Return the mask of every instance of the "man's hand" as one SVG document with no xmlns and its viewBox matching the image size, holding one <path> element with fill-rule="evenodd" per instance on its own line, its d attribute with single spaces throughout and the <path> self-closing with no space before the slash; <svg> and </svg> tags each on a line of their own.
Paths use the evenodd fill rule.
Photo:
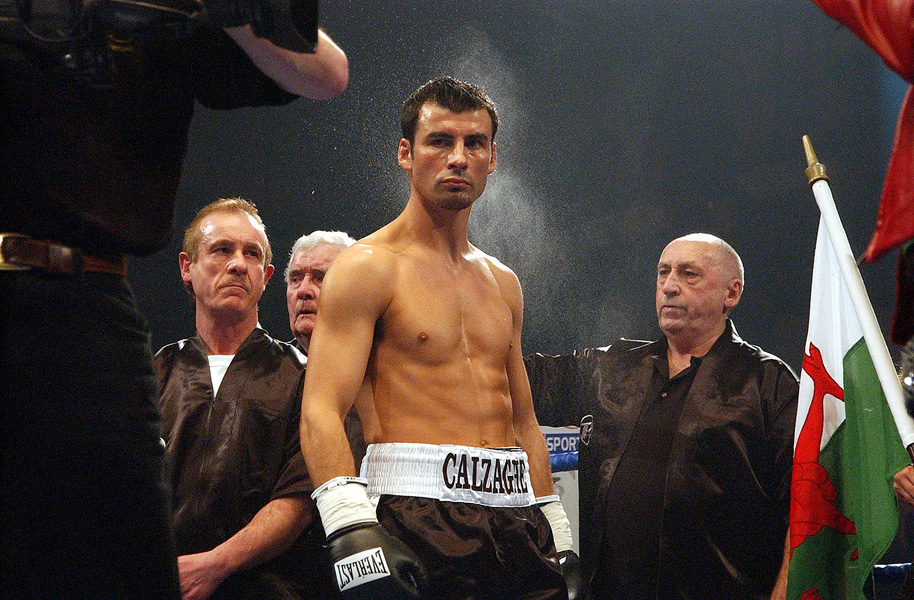
<svg viewBox="0 0 914 600">
<path fill-rule="evenodd" d="M 548 521 L 552 530 L 556 550 L 559 560 L 562 573 L 565 580 L 570 600 L 590 600 L 591 596 L 589 585 L 585 578 L 581 561 L 573 549 L 570 524 L 558 495 L 552 495 L 544 497 L 537 498 L 537 503 Z"/>
<path fill-rule="evenodd" d="M 914 466 L 908 465 L 900 470 L 894 477 L 893 485 L 896 496 L 908 505 L 914 506 Z"/>
<path fill-rule="evenodd" d="M 211 596 L 218 586 L 222 583 L 226 576 L 211 552 L 179 556 L 177 560 L 178 564 L 181 591 L 183 600 L 205 600 Z"/>
</svg>

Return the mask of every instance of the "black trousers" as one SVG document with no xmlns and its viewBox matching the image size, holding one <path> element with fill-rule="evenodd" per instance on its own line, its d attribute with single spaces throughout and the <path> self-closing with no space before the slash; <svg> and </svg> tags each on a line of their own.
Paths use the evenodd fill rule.
<svg viewBox="0 0 914 600">
<path fill-rule="evenodd" d="M 78 277 L 48 275 L 39 271 L 13 272 L 0 272 L 0 541 L 0 586 L 5 598 L 52 599 L 180 599 L 180 593 L 163 467 L 164 447 L 162 443 L 147 325 L 136 309 L 126 280 L 116 275 L 88 273 Z"/>
</svg>

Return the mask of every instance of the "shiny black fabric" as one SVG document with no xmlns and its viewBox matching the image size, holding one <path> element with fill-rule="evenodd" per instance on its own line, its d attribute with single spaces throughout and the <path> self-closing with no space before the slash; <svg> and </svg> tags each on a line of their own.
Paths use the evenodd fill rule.
<svg viewBox="0 0 914 600">
<path fill-rule="evenodd" d="M 190 40 L 141 44 L 112 54 L 113 74 L 104 84 L 85 81 L 63 67 L 60 60 L 37 48 L 24 44 L 0 43 L 0 199 L 0 231 L 21 233 L 104 253 L 146 255 L 162 247 L 170 236 L 175 200 L 195 100 L 207 106 L 223 109 L 290 102 L 294 98 L 261 73 L 224 31 L 202 26 Z"/>
<path fill-rule="evenodd" d="M 728 320 L 727 329 L 700 364 L 691 387 L 670 449 L 661 519 L 660 543 L 656 551 L 658 577 L 656 598 L 721 599 L 768 599 L 781 563 L 788 520 L 792 451 L 798 389 L 796 376 L 780 359 L 742 341 Z M 556 426 L 580 423 L 587 414 L 593 418 L 593 429 L 580 446 L 579 465 L 581 550 L 589 576 L 593 576 L 601 547 L 606 494 L 643 407 L 655 359 L 666 354 L 666 341 L 648 342 L 621 340 L 603 349 L 589 349 L 566 356 L 530 355 L 526 360 L 539 424 Z M 639 535 L 639 523 L 630 521 L 626 535 Z M 595 598 L 614 598 L 610 590 Z"/>
<path fill-rule="evenodd" d="M 496 508 L 456 502 L 444 502 L 432 499 L 400 496 L 381 496 L 377 512 L 379 521 L 389 533 L 400 539 L 415 552 L 428 570 L 430 597 L 436 600 L 567 600 L 568 594 L 555 553 L 551 527 L 539 506 L 516 508 Z"/>
<path fill-rule="evenodd" d="M 365 456 L 367 451 L 367 444 L 364 439 L 362 422 L 354 405 L 349 411 L 344 421 L 344 428 L 354 460 L 355 473 L 360 473 L 361 463 Z M 289 343 L 307 356 L 307 352 L 297 340 L 293 339 Z"/>
<path fill-rule="evenodd" d="M 171 492 L 178 555 L 209 551 L 245 527 L 260 509 L 273 499 L 296 495 L 308 495 L 313 490 L 300 449 L 299 428 L 303 375 L 303 356 L 289 344 L 275 340 L 257 327 L 239 348 L 224 377 L 218 392 L 214 398 L 208 359 L 202 343 L 197 336 L 166 346 L 158 352 L 153 363 L 161 386 L 160 404 L 163 412 L 166 447 L 166 479 Z M 307 530 L 293 552 L 258 567 L 232 576 L 221 585 L 215 598 L 320 598 L 328 569 L 319 564 L 318 545 L 310 541 L 311 556 L 303 555 L 309 536 L 316 538 L 316 522 Z M 299 588 L 305 588 L 307 595 L 297 596 Z M 282 581 L 293 574 L 295 579 Z"/>
<path fill-rule="evenodd" d="M 607 490 L 603 540 L 600 557 L 595 570 L 594 587 L 617 590 L 617 595 L 628 600 L 640 600 L 653 598 L 656 586 L 658 565 L 653 556 L 659 545 L 662 521 L 654 516 L 662 513 L 665 493 L 666 468 L 684 404 L 700 362 L 699 358 L 692 357 L 690 367 L 670 379 L 666 356 L 659 356 L 654 362 L 654 372 L 645 393 L 645 403 L 634 429 L 626 451 L 626 460 L 621 461 Z M 626 535 L 632 521 L 640 524 L 639 535 Z"/>
</svg>

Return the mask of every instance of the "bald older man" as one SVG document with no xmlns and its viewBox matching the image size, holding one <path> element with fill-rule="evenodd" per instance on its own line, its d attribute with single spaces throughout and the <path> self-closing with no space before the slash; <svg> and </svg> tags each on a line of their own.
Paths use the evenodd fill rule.
<svg viewBox="0 0 914 600">
<path fill-rule="evenodd" d="M 673 240 L 663 251 L 657 265 L 656 312 L 663 337 L 653 342 L 622 339 L 605 348 L 584 350 L 567 356 L 530 355 L 526 360 L 538 421 L 544 425 L 582 424 L 579 469 L 582 558 L 596 599 L 763 599 L 783 597 L 786 591 L 786 547 L 794 429 L 798 389 L 796 376 L 783 361 L 740 339 L 728 317 L 740 300 L 744 283 L 741 259 L 728 243 L 708 234 L 693 234 Z"/>
</svg>

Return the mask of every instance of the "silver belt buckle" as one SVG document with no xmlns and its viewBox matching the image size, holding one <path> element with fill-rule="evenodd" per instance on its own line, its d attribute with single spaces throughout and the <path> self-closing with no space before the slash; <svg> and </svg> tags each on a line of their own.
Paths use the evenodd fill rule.
<svg viewBox="0 0 914 600">
<path fill-rule="evenodd" d="M 23 265 L 11 262 L 5 254 L 4 251 L 5 242 L 9 239 L 28 239 L 30 237 L 22 234 L 8 233 L 0 233 L 0 271 L 21 271 L 33 269 L 32 267 L 27 265 Z"/>
</svg>

